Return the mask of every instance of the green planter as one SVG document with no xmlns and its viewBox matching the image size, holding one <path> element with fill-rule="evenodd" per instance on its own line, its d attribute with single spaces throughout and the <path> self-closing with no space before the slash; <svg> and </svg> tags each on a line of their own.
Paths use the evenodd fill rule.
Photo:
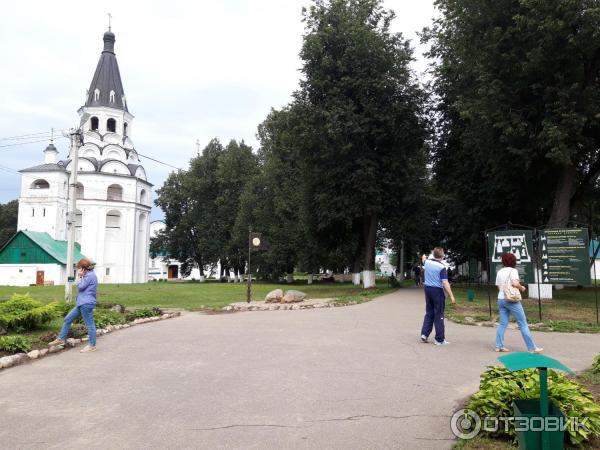
<svg viewBox="0 0 600 450">
<path fill-rule="evenodd" d="M 542 431 L 517 431 L 516 434 L 520 450 L 540 450 L 543 448 L 542 443 Z M 513 401 L 513 411 L 515 417 L 540 417 L 540 399 L 533 399 L 531 400 L 517 400 Z M 564 431 L 546 431 L 548 445 L 547 450 L 564 450 Z M 554 403 L 550 402 L 548 404 L 549 409 L 547 417 L 556 417 L 560 421 L 558 428 L 560 429 L 562 424 L 566 424 L 566 419 L 564 415 Z M 540 427 L 541 423 L 536 421 L 534 426 Z M 515 420 L 516 425 L 520 424 Z"/>
</svg>

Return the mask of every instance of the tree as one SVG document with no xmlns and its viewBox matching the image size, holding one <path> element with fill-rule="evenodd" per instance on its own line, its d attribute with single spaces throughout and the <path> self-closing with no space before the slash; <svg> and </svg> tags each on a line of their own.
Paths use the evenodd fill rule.
<svg viewBox="0 0 600 450">
<path fill-rule="evenodd" d="M 216 176 L 218 184 L 218 191 L 215 202 L 219 234 L 221 271 L 228 276 L 230 267 L 234 270 L 236 278 L 241 274 L 246 264 L 247 252 L 247 237 L 236 235 L 234 231 L 235 222 L 240 208 L 240 200 L 245 187 L 258 171 L 257 161 L 251 147 L 247 146 L 243 141 L 239 143 L 232 139 L 219 156 Z"/>
<path fill-rule="evenodd" d="M 170 257 L 182 262 L 182 273 L 187 276 L 196 264 L 200 271 L 201 281 L 204 280 L 204 266 L 215 266 L 222 255 L 221 249 L 223 232 L 219 227 L 219 217 L 217 213 L 217 199 L 220 195 L 217 174 L 219 158 L 223 152 L 223 148 L 217 139 L 213 139 L 203 150 L 202 155 L 191 160 L 189 170 L 171 173 L 163 186 L 157 190 L 157 198 L 154 203 L 161 208 L 165 214 L 165 228 L 152 243 L 152 250 L 164 249 Z"/>
<path fill-rule="evenodd" d="M 448 217 L 447 223 L 456 223 L 457 230 L 449 230 L 448 235 L 463 238 L 469 248 L 475 248 L 476 234 L 486 227 L 510 221 L 520 223 L 539 224 L 543 221 L 552 226 L 565 226 L 591 186 L 596 185 L 600 171 L 600 41 L 597 36 L 600 25 L 600 5 L 594 0 L 439 0 L 435 2 L 442 14 L 424 34 L 424 41 L 432 45 L 430 55 L 434 59 L 435 91 L 438 98 L 438 136 L 434 162 L 435 180 L 439 189 L 444 188 L 444 207 L 440 216 Z"/>
<path fill-rule="evenodd" d="M 0 247 L 1 249 L 16 232 L 18 219 L 18 200 L 13 200 L 5 204 L 0 204 Z"/>
<path fill-rule="evenodd" d="M 315 235 L 332 249 L 339 248 L 349 235 L 355 235 L 354 262 L 362 261 L 364 287 L 374 287 L 376 237 L 380 221 L 403 209 L 402 196 L 396 195 L 411 182 L 412 174 L 405 170 L 411 160 L 421 158 L 425 145 L 426 129 L 421 113 L 423 95 L 413 78 L 409 66 L 412 56 L 408 42 L 399 34 L 392 34 L 389 29 L 394 16 L 393 12 L 384 10 L 380 0 L 317 0 L 304 14 L 306 32 L 301 52 L 303 79 L 295 96 L 295 105 L 301 112 L 305 125 L 299 136 L 301 160 L 306 181 L 305 204 Z M 354 264 L 356 270 L 362 264 Z"/>
</svg>

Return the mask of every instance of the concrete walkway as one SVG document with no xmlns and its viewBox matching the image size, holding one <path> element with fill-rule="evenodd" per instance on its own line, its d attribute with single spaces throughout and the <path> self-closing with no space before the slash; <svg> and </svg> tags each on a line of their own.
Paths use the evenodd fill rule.
<svg viewBox="0 0 600 450">
<path fill-rule="evenodd" d="M 73 350 L 32 363 L 0 372 L 0 449 L 68 449 L 75 448 L 130 449 L 174 448 L 206 449 L 448 449 L 454 443 L 448 420 L 460 403 L 477 389 L 479 374 L 499 356 L 493 351 L 494 329 L 447 323 L 448 348 L 419 343 L 418 337 L 423 314 L 422 291 L 408 288 L 365 304 L 343 308 L 208 315 L 190 313 L 178 318 L 126 329 L 100 338 L 98 352 L 85 355 Z M 534 337 L 548 352 L 574 369 L 586 368 L 600 348 L 600 335 L 535 333 Z M 507 330 L 507 346 L 516 351 L 524 349 L 518 330 Z"/>
</svg>

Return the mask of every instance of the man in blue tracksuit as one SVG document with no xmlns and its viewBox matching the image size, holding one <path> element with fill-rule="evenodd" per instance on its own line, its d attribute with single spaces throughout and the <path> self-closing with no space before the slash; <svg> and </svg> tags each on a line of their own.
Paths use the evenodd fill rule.
<svg viewBox="0 0 600 450">
<path fill-rule="evenodd" d="M 447 345 L 450 343 L 445 340 L 444 314 L 445 304 L 445 293 L 447 293 L 451 299 L 452 304 L 455 304 L 455 299 L 448 280 L 447 267 L 442 262 L 444 255 L 444 251 L 440 246 L 433 249 L 433 258 L 426 260 L 423 269 L 425 273 L 424 286 L 426 305 L 426 312 L 421 332 L 421 341 L 426 343 L 434 325 L 435 327 L 435 345 Z"/>
</svg>

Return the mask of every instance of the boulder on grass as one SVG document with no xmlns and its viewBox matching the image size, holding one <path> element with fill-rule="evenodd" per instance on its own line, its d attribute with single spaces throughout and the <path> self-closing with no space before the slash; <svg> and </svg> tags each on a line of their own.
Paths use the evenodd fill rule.
<svg viewBox="0 0 600 450">
<path fill-rule="evenodd" d="M 300 291 L 294 290 L 287 290 L 281 301 L 281 303 L 294 303 L 301 302 L 306 296 L 306 294 Z"/>
<path fill-rule="evenodd" d="M 284 295 L 282 290 L 280 289 L 275 289 L 267 294 L 265 298 L 265 302 L 268 303 L 279 303 L 281 302 Z"/>
</svg>

